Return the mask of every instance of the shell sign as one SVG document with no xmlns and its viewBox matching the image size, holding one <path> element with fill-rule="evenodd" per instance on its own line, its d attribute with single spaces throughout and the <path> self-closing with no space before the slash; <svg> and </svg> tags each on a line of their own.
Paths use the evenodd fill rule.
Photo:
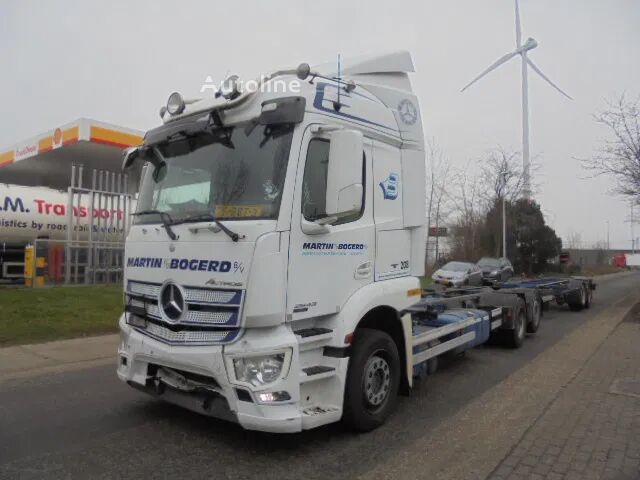
<svg viewBox="0 0 640 480">
<path fill-rule="evenodd" d="M 61 147 L 63 143 L 63 136 L 62 129 L 60 128 L 56 128 L 54 132 L 52 145 L 53 149 Z"/>
</svg>

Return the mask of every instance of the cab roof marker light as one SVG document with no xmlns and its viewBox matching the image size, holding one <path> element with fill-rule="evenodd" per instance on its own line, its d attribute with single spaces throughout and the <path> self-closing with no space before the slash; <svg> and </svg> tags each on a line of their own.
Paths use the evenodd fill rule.
<svg viewBox="0 0 640 480">
<path fill-rule="evenodd" d="M 277 102 L 271 102 L 269 103 L 265 103 L 262 108 L 262 112 L 268 112 L 275 111 L 278 107 L 278 106 Z"/>
</svg>

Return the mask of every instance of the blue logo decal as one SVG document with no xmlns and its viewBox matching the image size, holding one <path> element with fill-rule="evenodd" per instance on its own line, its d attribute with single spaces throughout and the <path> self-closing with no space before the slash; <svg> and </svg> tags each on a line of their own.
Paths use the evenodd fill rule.
<svg viewBox="0 0 640 480">
<path fill-rule="evenodd" d="M 383 192 L 383 196 L 385 200 L 395 200 L 398 196 L 398 191 L 399 175 L 396 173 L 390 173 L 387 179 L 379 184 Z"/>
</svg>

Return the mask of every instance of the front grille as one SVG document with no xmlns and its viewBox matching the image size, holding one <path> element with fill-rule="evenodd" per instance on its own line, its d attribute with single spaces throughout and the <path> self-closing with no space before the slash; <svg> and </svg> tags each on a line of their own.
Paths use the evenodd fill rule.
<svg viewBox="0 0 640 480">
<path fill-rule="evenodd" d="M 238 338 L 240 334 L 241 311 L 244 295 L 242 290 L 211 289 L 183 286 L 185 311 L 176 321 L 161 311 L 159 295 L 163 284 L 129 281 L 127 285 L 127 312 L 146 319 L 146 327 L 134 326 L 138 331 L 165 343 L 181 345 L 207 345 L 228 343 Z"/>
<path fill-rule="evenodd" d="M 185 293 L 185 299 L 188 303 L 210 305 L 240 306 L 242 302 L 242 290 L 229 290 L 211 289 L 192 287 L 184 287 Z M 127 291 L 132 294 L 152 299 L 157 299 L 162 285 L 160 284 L 145 283 L 136 281 L 129 281 Z"/>
<path fill-rule="evenodd" d="M 239 334 L 239 329 L 225 330 L 186 330 L 174 331 L 157 323 L 148 322 L 146 328 L 135 328 L 139 331 L 149 336 L 157 339 L 166 343 L 186 345 L 209 345 L 221 343 L 228 343 L 236 338 Z"/>
</svg>

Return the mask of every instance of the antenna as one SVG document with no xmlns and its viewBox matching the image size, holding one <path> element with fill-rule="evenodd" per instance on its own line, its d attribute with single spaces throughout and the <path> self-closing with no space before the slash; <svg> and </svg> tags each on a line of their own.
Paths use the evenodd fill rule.
<svg viewBox="0 0 640 480">
<path fill-rule="evenodd" d="M 516 49 L 500 58 L 492 64 L 463 88 L 461 91 L 463 92 L 482 78 L 499 67 L 518 55 L 521 57 L 522 67 L 522 111 L 523 175 L 523 198 L 530 200 L 532 194 L 531 190 L 530 167 L 529 132 L 528 91 L 528 66 L 538 75 L 556 90 L 567 98 L 572 100 L 572 98 L 546 76 L 533 62 L 528 56 L 528 52 L 538 46 L 538 42 L 534 38 L 529 38 L 522 44 L 522 31 L 521 27 L 519 1 L 515 0 L 515 17 Z"/>
<path fill-rule="evenodd" d="M 333 102 L 334 110 L 339 111 L 341 108 L 340 93 L 342 81 L 341 74 L 341 57 L 340 53 L 338 53 L 337 58 L 337 79 L 338 83 L 337 92 L 337 101 Z"/>
</svg>

